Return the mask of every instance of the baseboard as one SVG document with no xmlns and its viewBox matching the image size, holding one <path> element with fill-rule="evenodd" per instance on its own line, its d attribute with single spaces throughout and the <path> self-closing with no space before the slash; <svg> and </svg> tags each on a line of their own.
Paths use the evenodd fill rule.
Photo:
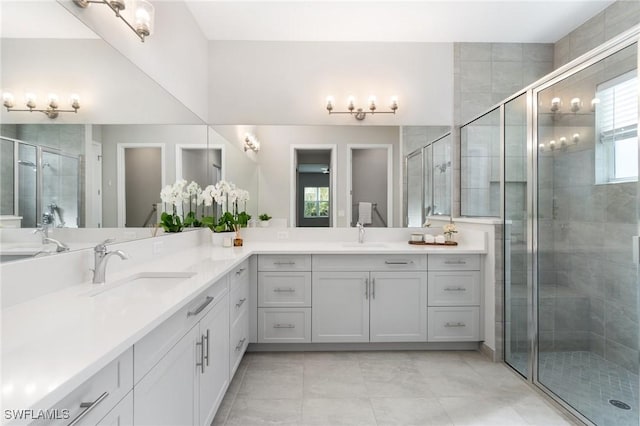
<svg viewBox="0 0 640 426">
<path fill-rule="evenodd" d="M 501 357 L 497 357 L 496 353 L 494 349 L 488 346 L 484 342 L 480 344 L 479 351 L 490 359 L 495 362 L 500 362 L 502 361 Z"/>
<path fill-rule="evenodd" d="M 397 343 L 250 343 L 246 352 L 286 352 L 291 351 L 295 352 L 318 351 L 373 351 L 396 350 L 455 350 L 480 351 L 480 342 L 409 342 L 405 343 L 399 342 Z"/>
</svg>

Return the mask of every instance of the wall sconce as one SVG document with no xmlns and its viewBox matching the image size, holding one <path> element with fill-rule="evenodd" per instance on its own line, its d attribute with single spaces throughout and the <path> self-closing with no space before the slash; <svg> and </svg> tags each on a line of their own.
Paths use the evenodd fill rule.
<svg viewBox="0 0 640 426">
<path fill-rule="evenodd" d="M 87 8 L 90 4 L 94 3 L 107 5 L 115 14 L 116 18 L 120 18 L 144 43 L 146 37 L 150 36 L 152 32 L 154 21 L 154 7 L 149 1 L 145 0 L 72 0 L 78 7 Z M 133 20 L 132 24 L 121 12 L 128 9 L 131 10 L 129 18 Z"/>
<path fill-rule="evenodd" d="M 376 112 L 377 107 L 376 102 L 376 97 L 372 95 L 369 97 L 368 106 L 369 111 L 365 111 L 361 108 L 355 108 L 355 99 L 352 95 L 348 99 L 347 111 L 334 111 L 334 100 L 333 96 L 328 96 L 327 99 L 326 108 L 330 114 L 349 114 L 354 116 L 358 120 L 364 120 L 367 114 L 395 114 L 398 108 L 398 100 L 397 96 L 391 96 L 389 107 L 391 111 Z"/>
<path fill-rule="evenodd" d="M 557 112 L 560 108 L 561 103 L 561 99 L 558 97 L 554 97 L 551 101 L 550 111 L 553 112 Z"/>
<path fill-rule="evenodd" d="M 12 93 L 6 92 L 3 95 L 3 104 L 9 112 L 43 112 L 49 119 L 54 119 L 58 117 L 59 113 L 66 112 L 76 113 L 80 107 L 79 101 L 80 97 L 76 94 L 72 94 L 70 97 L 70 104 L 72 109 L 59 109 L 58 95 L 51 93 L 48 96 L 48 105 L 46 109 L 40 109 L 36 108 L 36 95 L 33 93 L 25 93 L 25 105 L 28 109 L 19 109 L 15 108 L 15 99 Z"/>
<path fill-rule="evenodd" d="M 247 133 L 246 135 L 245 133 L 244 146 L 244 151 L 253 150 L 251 151 L 258 152 L 260 149 L 260 143 L 254 135 Z"/>
<path fill-rule="evenodd" d="M 571 99 L 570 104 L 570 110 L 575 113 L 579 111 L 581 107 L 581 102 L 580 98 L 576 98 L 578 97 Z"/>
</svg>

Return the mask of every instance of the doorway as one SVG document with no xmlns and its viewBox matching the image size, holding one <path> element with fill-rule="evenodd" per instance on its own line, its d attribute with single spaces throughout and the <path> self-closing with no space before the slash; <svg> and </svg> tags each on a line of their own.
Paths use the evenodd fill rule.
<svg viewBox="0 0 640 426">
<path fill-rule="evenodd" d="M 292 209 L 291 216 L 293 226 L 302 227 L 330 227 L 335 226 L 335 169 L 334 165 L 335 151 L 335 146 L 317 146 L 293 147 L 293 169 L 294 175 L 292 179 L 294 186 L 292 193 Z"/>
</svg>

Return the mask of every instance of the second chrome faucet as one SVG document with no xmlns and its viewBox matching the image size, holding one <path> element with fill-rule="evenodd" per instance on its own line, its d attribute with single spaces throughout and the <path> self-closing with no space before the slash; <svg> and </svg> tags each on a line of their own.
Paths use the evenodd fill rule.
<svg viewBox="0 0 640 426">
<path fill-rule="evenodd" d="M 118 256 L 125 261 L 128 257 L 123 251 L 117 250 L 109 252 L 106 245 L 107 244 L 115 241 L 111 239 L 108 239 L 94 247 L 94 259 L 95 261 L 93 281 L 94 284 L 101 284 L 105 282 L 106 278 L 106 266 L 109 258 L 116 254 Z"/>
</svg>

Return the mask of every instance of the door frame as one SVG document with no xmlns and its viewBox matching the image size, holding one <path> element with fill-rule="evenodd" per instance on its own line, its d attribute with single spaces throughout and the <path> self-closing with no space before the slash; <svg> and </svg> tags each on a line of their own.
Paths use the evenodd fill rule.
<svg viewBox="0 0 640 426">
<path fill-rule="evenodd" d="M 290 202 L 290 227 L 297 227 L 297 193 L 296 189 L 297 185 L 297 151 L 312 150 L 326 150 L 331 152 L 331 160 L 329 165 L 330 171 L 330 202 L 331 206 L 330 223 L 330 227 L 337 227 L 337 144 L 294 144 L 290 146 L 290 192 L 289 196 Z"/>
<path fill-rule="evenodd" d="M 160 148 L 161 152 L 161 187 L 166 186 L 165 147 L 166 143 L 117 143 L 116 171 L 117 175 L 117 227 L 125 227 L 126 209 L 126 195 L 125 184 L 126 180 L 125 171 L 125 150 L 135 148 Z"/>
<path fill-rule="evenodd" d="M 387 149 L 387 219 L 386 217 L 387 227 L 393 227 L 393 199 L 394 195 L 393 186 L 393 144 L 347 144 L 347 162 L 346 167 L 347 171 L 346 178 L 347 184 L 346 188 L 347 192 L 346 197 L 346 203 L 347 223 L 349 227 L 351 227 L 351 223 L 353 208 L 352 179 L 352 170 L 353 150 L 360 149 Z"/>
<path fill-rule="evenodd" d="M 211 150 L 219 149 L 221 152 L 221 180 L 225 179 L 226 160 L 225 157 L 225 146 L 221 144 L 175 144 L 175 160 L 176 180 L 182 179 L 182 165 L 183 151 L 191 149 L 194 150 L 198 149 Z"/>
</svg>

